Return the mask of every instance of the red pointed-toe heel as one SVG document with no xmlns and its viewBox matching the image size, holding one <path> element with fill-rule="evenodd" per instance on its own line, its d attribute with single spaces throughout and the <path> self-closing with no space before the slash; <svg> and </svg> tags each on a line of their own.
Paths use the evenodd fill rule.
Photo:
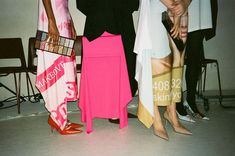
<svg viewBox="0 0 235 156">
<path fill-rule="evenodd" d="M 80 133 L 83 131 L 81 130 L 80 130 L 70 127 L 72 126 L 66 125 L 64 129 L 62 131 L 60 128 L 53 120 L 49 115 L 48 119 L 48 123 L 51 127 L 51 129 L 52 133 L 55 128 L 61 135 L 68 135 Z"/>
<path fill-rule="evenodd" d="M 72 127 L 73 128 L 80 128 L 84 126 L 82 124 L 74 123 L 73 123 L 68 120 L 67 121 L 67 125 Z"/>
</svg>

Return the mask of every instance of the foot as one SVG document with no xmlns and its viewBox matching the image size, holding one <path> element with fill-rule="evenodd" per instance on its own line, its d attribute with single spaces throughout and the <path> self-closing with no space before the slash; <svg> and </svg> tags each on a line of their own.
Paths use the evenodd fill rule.
<svg viewBox="0 0 235 156">
<path fill-rule="evenodd" d="M 113 119 L 109 119 L 109 121 L 110 123 L 119 124 L 120 122 L 121 121 L 117 118 L 111 118 Z M 128 118 L 137 118 L 137 116 L 133 114 L 129 113 L 128 114 Z"/>
<path fill-rule="evenodd" d="M 82 130 L 77 129 L 70 127 L 72 126 L 66 125 L 64 129 L 62 131 L 60 128 L 50 116 L 48 118 L 48 123 L 51 127 L 51 132 L 55 131 L 54 130 L 54 129 L 58 131 L 61 135 L 66 135 L 77 134 L 82 132 Z"/>
<path fill-rule="evenodd" d="M 177 111 L 177 115 L 179 118 L 181 120 L 194 123 L 195 121 L 195 119 L 194 121 L 190 115 L 180 115 Z"/>
<path fill-rule="evenodd" d="M 189 105 L 187 101 L 185 100 L 183 103 L 184 106 L 189 113 L 193 115 L 194 113 L 195 115 L 195 113 Z"/>
<path fill-rule="evenodd" d="M 154 121 L 153 127 L 154 129 L 154 135 L 155 135 L 165 140 L 169 140 L 168 134 L 167 134 L 166 130 L 161 121 Z"/>
<path fill-rule="evenodd" d="M 56 130 L 62 135 L 68 135 L 82 133 L 82 130 L 71 127 L 71 125 L 66 125 L 66 127 L 62 130 Z"/>
<path fill-rule="evenodd" d="M 73 123 L 68 120 L 67 121 L 67 125 L 72 127 L 73 128 L 80 128 L 84 126 L 82 124 L 74 123 Z"/>
<path fill-rule="evenodd" d="M 200 119 L 206 120 L 210 120 L 209 117 L 208 117 L 203 114 L 199 112 L 198 113 L 194 113 L 194 117 Z"/>
<path fill-rule="evenodd" d="M 174 121 L 174 123 L 172 117 L 171 118 L 167 111 L 164 113 L 164 118 L 167 119 L 165 120 L 169 122 L 175 132 L 178 133 L 188 135 L 192 135 L 192 132 L 190 131 L 182 125 L 181 124 L 176 118 Z"/>
<path fill-rule="evenodd" d="M 130 113 L 128 113 L 128 118 L 137 118 L 137 115 Z"/>
<path fill-rule="evenodd" d="M 115 124 L 119 124 L 120 122 L 120 120 L 118 119 L 109 119 L 109 122 Z"/>
<path fill-rule="evenodd" d="M 193 111 L 191 107 L 189 105 L 187 101 L 185 100 L 183 104 L 187 110 L 191 113 L 193 117 L 200 119 L 207 120 L 208 120 L 210 119 L 203 114 L 197 110 L 198 111 Z"/>
<path fill-rule="evenodd" d="M 168 141 L 169 139 L 168 135 L 165 129 L 166 128 L 162 129 L 157 130 L 155 127 L 154 130 L 154 135 L 155 135 L 163 139 Z"/>
</svg>

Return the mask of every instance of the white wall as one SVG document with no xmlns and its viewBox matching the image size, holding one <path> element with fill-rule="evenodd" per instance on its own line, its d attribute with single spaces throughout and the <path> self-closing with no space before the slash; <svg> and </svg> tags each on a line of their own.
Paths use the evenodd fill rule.
<svg viewBox="0 0 235 156">
<path fill-rule="evenodd" d="M 235 69 L 235 45 L 234 39 L 235 33 L 234 29 L 235 27 L 235 19 L 234 21 L 235 13 L 234 14 L 235 6 L 235 0 L 218 0 L 219 6 L 218 22 L 217 32 L 217 36 L 211 40 L 205 43 L 205 53 L 206 57 L 211 58 L 217 59 L 219 61 L 222 86 L 223 89 L 235 89 Z M 35 35 L 37 27 L 37 0 L 0 0 L 0 38 L 21 37 L 23 40 L 23 44 L 25 52 L 25 56 L 27 59 L 28 38 Z M 75 25 L 78 34 L 81 35 L 83 32 L 84 24 L 85 20 L 85 16 L 80 13 L 76 8 L 76 0 L 70 0 L 70 9 Z M 210 66 L 208 72 L 208 89 L 217 89 L 217 84 L 216 69 L 214 66 Z M 0 77 L 0 82 L 8 86 L 9 88 L 14 89 L 13 76 L 8 76 L 6 77 Z M 12 96 L 5 89 L 1 87 L 0 90 L 0 101 L 7 97 Z M 23 74 L 22 81 L 22 92 L 25 96 L 26 94 L 25 73 Z M 138 12 L 134 13 L 134 17 L 135 25 L 137 22 Z M 34 84 L 35 77 L 34 75 L 31 75 Z M 7 63 L 1 61 L 0 65 Z M 13 61 L 9 63 L 15 63 Z"/>
<path fill-rule="evenodd" d="M 205 53 L 206 57 L 210 58 L 214 58 L 218 60 L 219 62 L 220 68 L 220 72 L 222 84 L 222 89 L 235 89 L 235 58 L 235 41 L 234 43 L 235 32 L 234 27 L 235 29 L 235 1 L 233 0 L 218 0 L 219 9 L 218 10 L 217 31 L 217 36 L 211 40 L 205 43 Z M 214 67 L 211 67 L 209 72 L 211 73 L 208 78 L 208 83 L 209 87 L 213 89 L 217 87 L 216 71 Z"/>
</svg>

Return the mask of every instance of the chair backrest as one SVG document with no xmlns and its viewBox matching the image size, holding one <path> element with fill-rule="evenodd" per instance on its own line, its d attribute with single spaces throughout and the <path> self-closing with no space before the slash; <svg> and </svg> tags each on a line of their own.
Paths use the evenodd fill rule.
<svg viewBox="0 0 235 156">
<path fill-rule="evenodd" d="M 77 36 L 76 39 L 74 46 L 75 52 L 76 57 L 78 56 L 80 60 L 78 60 L 78 57 L 76 61 L 77 63 L 77 73 L 80 73 L 81 71 L 82 57 L 82 36 Z"/>
<path fill-rule="evenodd" d="M 28 48 L 28 68 L 29 72 L 34 73 L 32 74 L 36 74 L 37 68 L 37 61 L 36 63 L 37 59 L 37 56 L 35 46 L 35 39 L 36 41 L 35 37 L 31 37 L 30 39 L 29 37 Z"/>
<path fill-rule="evenodd" d="M 5 60 L 8 63 L 1 63 L 0 69 L 0 73 L 3 74 L 5 73 L 6 74 L 12 73 L 23 72 L 27 70 L 27 68 L 24 53 L 22 42 L 22 39 L 20 38 L 0 38 L 0 58 L 2 62 Z M 20 65 L 11 65 L 9 61 L 11 60 L 9 59 L 16 60 L 20 60 Z"/>
</svg>

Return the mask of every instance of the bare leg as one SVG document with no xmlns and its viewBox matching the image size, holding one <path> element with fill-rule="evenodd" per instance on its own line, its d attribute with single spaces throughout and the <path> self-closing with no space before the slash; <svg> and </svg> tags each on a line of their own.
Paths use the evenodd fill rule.
<svg viewBox="0 0 235 156">
<path fill-rule="evenodd" d="M 163 84 L 168 83 L 169 87 L 170 85 L 170 77 L 169 73 L 171 69 L 170 70 L 171 62 L 171 55 L 167 57 L 160 59 L 151 59 L 152 67 L 153 82 L 153 86 L 160 84 Z M 155 103 L 154 110 L 154 124 L 153 122 L 154 133 L 155 135 L 166 140 L 168 140 L 168 135 L 166 131 L 165 127 L 163 124 L 159 110 L 159 104 L 168 103 L 171 101 L 169 100 L 154 99 L 154 105 Z M 165 97 L 164 96 L 170 93 L 168 90 L 166 90 L 156 89 L 159 87 L 154 88 L 154 87 L 153 88 L 154 95 Z"/>
<path fill-rule="evenodd" d="M 164 114 L 164 118 L 170 123 L 175 132 L 183 134 L 190 135 L 193 133 L 190 131 L 181 124 L 178 119 L 176 112 L 176 104 L 174 103 L 170 104 L 172 105 L 167 106 L 167 109 Z"/>
<path fill-rule="evenodd" d="M 171 38 L 172 37 L 169 37 L 170 45 L 173 55 L 173 60 L 172 67 L 173 65 L 172 72 L 172 103 L 166 107 L 168 108 L 164 114 L 164 118 L 169 121 L 175 131 L 176 132 L 184 134 L 192 134 L 189 130 L 182 126 L 178 119 L 178 117 L 176 113 L 176 103 L 181 101 L 181 97 L 182 77 L 184 61 L 184 58 L 185 50 L 181 51 L 179 51 Z M 187 32 L 187 15 L 181 17 L 181 31 L 180 36 L 183 41 L 186 42 Z"/>
<path fill-rule="evenodd" d="M 168 137 L 168 135 L 166 131 L 165 126 L 163 126 L 163 124 L 160 114 L 158 107 L 158 106 L 155 105 L 154 108 L 154 121 L 153 125 L 154 129 L 154 133 L 156 136 L 160 136 L 159 137 L 164 139 L 166 140 L 170 139 Z"/>
</svg>

